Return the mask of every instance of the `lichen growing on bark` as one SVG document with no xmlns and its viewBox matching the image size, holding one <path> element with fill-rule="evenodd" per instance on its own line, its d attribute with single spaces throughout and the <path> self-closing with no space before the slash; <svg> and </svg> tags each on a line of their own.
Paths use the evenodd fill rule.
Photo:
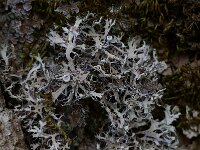
<svg viewBox="0 0 200 150">
<path fill-rule="evenodd" d="M 178 141 L 175 130 L 171 123 L 178 118 L 180 114 L 178 108 L 167 105 L 162 105 L 165 115 L 163 119 L 159 120 L 153 116 L 152 112 L 157 104 L 163 93 L 162 87 L 158 82 L 158 74 L 162 72 L 166 66 L 165 62 L 158 61 L 155 50 L 142 41 L 140 37 L 130 38 L 127 44 L 121 41 L 122 37 L 115 35 L 115 20 L 99 18 L 98 21 L 93 13 L 89 13 L 84 17 L 77 17 L 73 25 L 69 24 L 61 28 L 54 26 L 47 35 L 47 39 L 49 43 L 55 50 L 55 54 L 42 58 L 40 55 L 32 56 L 35 61 L 31 67 L 26 69 L 23 73 L 17 71 L 15 74 L 18 78 L 16 82 L 12 82 L 11 75 L 6 76 L 8 80 L 6 90 L 11 96 L 16 98 L 19 104 L 15 106 L 15 110 L 21 118 L 24 128 L 29 135 L 30 140 L 30 144 L 33 149 L 39 148 L 60 149 L 69 149 L 75 146 L 80 146 L 83 141 L 84 134 L 89 140 L 96 144 L 96 149 L 143 149 L 148 148 L 161 149 L 176 149 Z M 95 112 L 93 109 L 99 105 L 102 114 L 98 116 L 103 118 L 94 121 Z M 18 91 L 14 90 L 18 84 Z M 87 131 L 94 135 L 87 135 Z M 101 119 L 105 119 L 103 124 Z M 101 123 L 99 127 L 96 123 Z M 93 127 L 93 129 L 88 129 L 88 127 Z M 94 122 L 89 121 L 93 119 Z"/>
<path fill-rule="evenodd" d="M 67 82 L 71 80 L 71 74 L 67 74 L 59 76 L 60 71 L 57 67 L 63 68 L 63 62 L 76 65 L 80 63 L 82 68 L 91 68 L 87 65 L 88 61 L 81 61 L 82 57 L 85 57 L 80 50 L 84 48 L 84 43 L 86 43 L 86 49 L 94 44 L 101 48 L 102 44 L 101 40 L 95 43 L 94 39 L 98 40 L 98 36 L 96 37 L 92 36 L 88 39 L 81 41 L 80 39 L 85 36 L 89 29 L 84 29 L 84 33 L 80 35 L 76 35 L 82 28 L 73 34 L 79 37 L 78 42 L 80 47 L 76 47 L 70 56 L 65 57 L 64 48 L 72 49 L 65 45 L 66 41 L 63 37 L 72 32 L 70 27 L 74 25 L 77 18 L 88 14 L 88 10 L 94 13 L 93 19 L 89 18 L 89 26 L 92 25 L 92 21 L 96 20 L 94 27 L 94 31 L 104 32 L 105 18 L 109 18 L 115 21 L 115 27 L 111 29 L 105 41 L 112 41 L 114 34 L 117 38 L 123 32 L 121 43 L 129 43 L 132 36 L 139 35 L 154 47 L 156 47 L 160 58 L 166 60 L 173 76 L 162 77 L 162 82 L 166 89 L 163 101 L 166 103 L 179 106 L 182 114 L 179 123 L 175 123 L 176 127 L 182 131 L 192 122 L 198 123 L 198 116 L 191 119 L 187 119 L 185 104 L 191 109 L 189 112 L 198 111 L 198 85 L 193 82 L 194 80 L 198 82 L 198 69 L 191 69 L 191 67 L 174 67 L 171 60 L 172 56 L 183 55 L 190 56 L 190 60 L 198 57 L 199 43 L 199 2 L 195 0 L 180 0 L 182 1 L 172 0 L 163 1 L 159 0 L 148 0 L 119 1 L 108 1 L 100 0 L 90 1 L 86 0 L 78 1 L 63 1 L 55 0 L 51 1 L 37 0 L 22 0 L 8 1 L 0 5 L 3 16 L 0 21 L 0 27 L 2 30 L 1 39 L 1 67 L 3 74 L 3 83 L 9 89 L 6 93 L 9 98 L 6 103 L 6 107 L 12 109 L 17 105 L 27 104 L 26 100 L 19 101 L 15 96 L 10 96 L 13 91 L 15 95 L 20 95 L 22 86 L 19 81 L 24 80 L 24 83 L 29 82 L 28 78 L 36 71 L 40 71 L 35 76 L 41 76 L 41 70 L 45 69 L 44 65 L 45 66 L 51 65 L 46 62 L 54 62 L 53 69 L 46 68 L 50 72 L 59 72 L 54 78 Z M 94 133 L 99 133 L 103 128 L 108 130 L 107 124 L 102 122 L 108 119 L 108 113 L 102 109 L 99 110 L 104 112 L 99 117 L 103 117 L 91 125 L 90 116 L 94 119 L 98 116 L 90 112 L 95 112 L 92 108 L 100 107 L 102 103 L 96 103 L 90 98 L 81 103 L 75 104 L 69 107 L 55 104 L 54 100 L 57 96 L 64 101 L 65 95 L 59 96 L 54 93 L 53 98 L 48 88 L 48 92 L 41 91 L 37 94 L 41 97 L 33 102 L 33 108 L 41 109 L 40 115 L 45 114 L 46 127 L 47 126 L 52 128 L 52 133 L 59 132 L 61 136 L 67 139 L 69 134 L 71 141 L 71 149 L 76 148 L 84 143 L 91 143 L 91 139 L 94 139 Z M 49 115 L 52 113 L 58 113 L 60 108 L 60 112 L 67 114 L 70 117 L 64 117 L 64 121 L 68 121 L 72 126 L 62 125 L 62 129 L 56 125 L 57 116 Z M 161 121 L 163 118 L 165 109 L 160 106 L 156 106 L 152 113 L 153 117 Z M 96 59 L 106 55 L 110 59 L 119 59 L 114 55 L 120 53 L 110 50 L 101 52 Z M 47 81 L 40 77 L 36 83 L 41 82 L 44 89 L 48 87 L 45 83 Z M 105 71 L 105 75 L 110 69 L 109 64 L 100 65 Z M 99 85 L 95 85 L 96 91 L 102 91 Z M 93 75 L 94 76 L 101 72 L 97 68 Z M 96 79 L 98 83 L 107 82 L 107 79 L 102 81 Z M 74 87 L 68 87 L 68 91 L 72 92 Z M 89 140 L 84 141 L 83 136 L 89 137 Z M 58 134 L 48 138 L 58 138 Z M 15 82 L 13 87 L 10 86 L 13 80 Z M 102 25 L 98 25 L 98 21 L 103 22 Z M 98 64 L 95 60 L 91 65 Z M 189 83 L 183 80 L 189 78 Z M 147 92 L 149 86 L 145 84 L 146 88 Z M 78 92 L 85 93 L 78 88 Z M 80 123 L 80 127 L 73 127 Z M 192 96 L 192 101 L 187 99 Z M 74 106 L 78 111 L 73 111 Z M 45 39 L 50 36 L 49 41 Z M 22 124 L 26 126 L 27 121 Z M 192 64 L 194 62 L 185 61 Z M 70 65 L 69 69 L 74 69 Z M 185 129 L 183 133 L 188 133 Z M 39 124 L 43 125 L 44 121 Z M 52 46 L 47 42 L 51 42 Z M 86 56 L 90 58 L 88 53 Z M 11 89 L 11 93 L 7 92 Z M 102 16 L 102 21 L 99 20 Z M 55 40 L 53 45 L 52 40 Z M 30 71 L 31 67 L 34 70 Z M 56 82 L 53 79 L 52 83 Z M 37 102 L 37 107 L 34 106 Z M 73 116 L 76 121 L 73 121 Z M 163 104 L 162 101 L 158 102 Z M 76 133 L 81 132 L 81 134 Z"/>
</svg>

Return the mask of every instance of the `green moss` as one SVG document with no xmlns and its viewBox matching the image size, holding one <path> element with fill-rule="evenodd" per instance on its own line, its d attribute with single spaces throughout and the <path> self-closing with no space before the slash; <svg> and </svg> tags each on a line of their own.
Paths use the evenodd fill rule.
<svg viewBox="0 0 200 150">
<path fill-rule="evenodd" d="M 95 13 L 100 16 L 107 16 L 112 17 L 112 13 L 111 15 L 109 8 L 111 8 L 113 6 L 121 6 L 119 5 L 123 2 L 120 0 L 108 0 L 110 1 L 106 0 L 83 0 L 79 3 L 78 4 L 78 8 L 79 8 L 81 13 L 85 13 L 85 15 L 88 11 L 91 12 Z M 128 0 L 123 1 L 125 2 Z"/>
<path fill-rule="evenodd" d="M 49 30 L 48 26 L 49 27 L 50 27 L 55 23 L 57 25 L 62 26 L 65 22 L 66 24 L 67 18 L 65 16 L 57 12 L 55 12 L 55 10 L 57 7 L 59 1 L 58 0 L 54 0 L 50 2 L 48 2 L 45 0 L 37 0 L 32 2 L 32 8 L 31 15 L 37 14 L 41 20 L 42 19 L 44 22 L 44 23 L 41 29 L 45 31 Z"/>
<path fill-rule="evenodd" d="M 164 86 L 166 87 L 166 91 L 164 96 L 164 100 L 168 103 L 169 103 L 185 107 L 187 105 L 195 109 L 200 110 L 200 93 L 198 92 L 200 89 L 200 69 L 199 67 L 195 68 L 191 68 L 190 66 L 185 66 L 181 68 L 172 76 L 168 76 L 164 77 L 163 82 Z"/>
<path fill-rule="evenodd" d="M 70 143 L 70 138 L 69 140 L 68 134 L 65 126 L 65 128 L 61 127 L 63 126 L 59 126 L 58 127 L 57 122 L 53 117 L 51 114 L 55 114 L 55 108 L 53 100 L 51 93 L 41 93 L 41 95 L 45 100 L 45 105 L 44 103 L 45 107 L 44 109 L 46 116 L 45 114 L 44 118 L 47 124 L 46 126 L 50 128 L 52 130 L 57 132 L 64 137 L 65 141 Z"/>
<path fill-rule="evenodd" d="M 83 9 L 80 10 L 84 12 L 84 9 L 92 11 L 104 16 L 108 16 L 110 17 L 117 18 L 118 22 L 121 26 L 122 31 L 124 31 L 126 35 L 131 36 L 138 35 L 138 34 L 151 43 L 154 47 L 158 48 L 165 48 L 169 55 L 168 57 L 177 53 L 187 52 L 191 50 L 197 51 L 200 47 L 197 43 L 200 41 L 199 36 L 199 24 L 200 26 L 199 18 L 200 2 L 193 0 L 179 0 L 181 1 L 173 0 L 165 0 L 167 1 L 159 0 L 152 0 L 130 1 L 126 1 L 122 4 L 119 2 L 112 2 L 112 1 L 107 4 L 102 0 L 93 1 L 90 3 L 86 0 L 80 3 L 81 9 L 83 5 Z M 121 5 L 122 7 L 117 12 L 113 13 L 106 11 L 112 4 L 117 7 Z M 121 21 L 125 21 L 126 26 L 122 25 Z M 107 5 L 99 5 L 100 3 L 105 4 Z"/>
</svg>

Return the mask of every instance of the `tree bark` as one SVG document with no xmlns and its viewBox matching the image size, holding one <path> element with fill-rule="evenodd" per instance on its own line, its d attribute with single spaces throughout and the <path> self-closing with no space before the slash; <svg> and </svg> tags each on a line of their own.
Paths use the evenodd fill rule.
<svg viewBox="0 0 200 150">
<path fill-rule="evenodd" d="M 4 99 L 2 95 L 2 91 L 0 89 L 0 149 L 3 150 L 26 150 L 28 149 L 25 143 L 24 136 L 21 127 L 21 125 L 17 117 L 12 110 L 10 110 L 6 108 L 5 107 Z"/>
</svg>

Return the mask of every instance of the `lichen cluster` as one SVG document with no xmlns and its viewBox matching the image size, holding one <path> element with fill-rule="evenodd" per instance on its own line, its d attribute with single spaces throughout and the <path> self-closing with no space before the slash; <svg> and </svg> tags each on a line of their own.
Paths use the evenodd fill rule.
<svg viewBox="0 0 200 150">
<path fill-rule="evenodd" d="M 159 120 L 153 116 L 152 112 L 157 104 L 163 93 L 162 87 L 158 82 L 158 73 L 161 73 L 166 67 L 164 62 L 158 61 L 155 50 L 149 46 L 138 37 L 133 38 L 126 44 L 123 43 L 120 36 L 115 36 L 114 31 L 115 20 L 101 18 L 97 21 L 93 14 L 89 14 L 83 18 L 77 18 L 73 26 L 69 24 L 61 28 L 53 27 L 47 35 L 47 39 L 54 50 L 55 54 L 49 57 L 40 58 L 40 55 L 34 56 L 35 62 L 30 69 L 22 73 L 18 72 L 14 75 L 18 79 L 14 82 L 11 80 L 13 75 L 7 76 L 8 81 L 6 89 L 10 96 L 17 99 L 19 105 L 15 107 L 15 110 L 21 118 L 24 127 L 30 139 L 30 144 L 32 149 L 70 149 L 76 142 L 79 146 L 80 132 L 76 135 L 72 134 L 75 129 L 79 130 L 87 131 L 88 123 L 91 123 L 91 119 L 98 119 L 96 118 L 89 118 L 91 116 L 91 105 L 98 105 L 102 111 L 100 116 L 105 121 L 97 130 L 97 125 L 93 125 L 97 133 L 92 132 L 96 140 L 91 139 L 96 145 L 96 149 L 144 149 L 148 148 L 161 149 L 175 149 L 178 143 L 175 129 L 171 124 L 180 114 L 177 108 L 172 108 L 168 105 L 163 105 L 165 116 Z M 74 136 L 78 137 L 77 140 Z"/>
<path fill-rule="evenodd" d="M 175 148 L 177 144 L 174 125 L 180 134 L 184 134 L 189 139 L 198 139 L 200 131 L 199 124 L 199 51 L 199 11 L 200 3 L 196 0 L 132 0 L 116 1 L 96 0 L 92 1 L 86 0 L 72 0 L 68 1 L 62 0 L 7 0 L 0 4 L 0 30 L 0 49 L 0 60 L 1 76 L 0 85 L 4 91 L 5 103 L 7 108 L 16 110 L 21 117 L 28 144 L 33 148 L 56 149 L 62 148 L 75 149 L 84 145 L 89 145 L 94 149 L 126 149 L 147 148 L 160 149 Z M 161 59 L 167 62 L 170 76 L 163 75 L 161 79 L 159 75 L 166 67 Z M 181 61 L 184 65 L 177 64 L 173 59 L 183 56 L 187 59 Z M 148 44 L 158 48 L 154 51 Z M 171 123 L 179 116 L 178 121 Z M 177 107 L 180 107 L 181 116 Z M 145 39 L 147 44 L 140 39 Z M 159 60 L 155 54 L 159 54 Z M 164 87 L 162 87 L 159 83 L 160 81 Z"/>
</svg>

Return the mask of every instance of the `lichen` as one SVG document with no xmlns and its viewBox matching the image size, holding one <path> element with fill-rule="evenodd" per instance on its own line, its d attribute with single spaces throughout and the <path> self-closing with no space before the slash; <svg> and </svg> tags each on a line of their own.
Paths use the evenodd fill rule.
<svg viewBox="0 0 200 150">
<path fill-rule="evenodd" d="M 121 41 L 122 37 L 115 34 L 115 20 L 99 18 L 98 21 L 93 13 L 89 13 L 84 17 L 77 17 L 73 25 L 69 24 L 61 28 L 54 26 L 47 35 L 47 40 L 54 50 L 55 55 L 41 57 L 40 54 L 36 55 L 32 55 L 34 61 L 32 66 L 26 69 L 23 73 L 19 72 L 15 73 L 18 78 L 17 82 L 10 82 L 6 88 L 11 97 L 15 97 L 19 102 L 15 107 L 15 110 L 22 120 L 24 128 L 29 134 L 30 141 L 29 145 L 34 149 L 38 148 L 61 149 L 69 149 L 74 146 L 80 146 L 84 139 L 80 136 L 85 136 L 96 145 L 96 149 L 144 149 L 148 148 L 161 149 L 175 149 L 178 142 L 175 129 L 171 124 L 178 118 L 180 114 L 178 108 L 167 105 L 162 105 L 164 112 L 164 118 L 158 121 L 152 113 L 159 100 L 163 94 L 162 86 L 158 83 L 158 74 L 162 72 L 166 67 L 165 62 L 158 61 L 156 51 L 149 46 L 138 36 L 129 39 L 128 44 Z M 98 105 L 100 107 L 98 111 L 101 115 L 91 114 Z M 16 83 L 20 85 L 18 92 L 13 92 Z M 100 116 L 99 120 L 94 116 Z"/>
<path fill-rule="evenodd" d="M 108 113 L 101 101 L 95 102 L 100 99 L 104 94 L 98 93 L 107 87 L 103 83 L 111 83 L 117 86 L 121 84 L 132 80 L 131 75 L 126 74 L 128 79 L 120 83 L 124 76 L 119 73 L 120 60 L 129 57 L 133 58 L 137 56 L 135 60 L 131 60 L 126 67 L 133 67 L 131 63 L 140 64 L 142 55 L 134 51 L 126 55 L 122 52 L 131 46 L 131 42 L 138 41 L 136 49 L 143 48 L 150 44 L 157 49 L 159 60 L 166 60 L 171 70 L 172 76 L 164 76 L 160 80 L 166 89 L 163 100 L 153 104 L 152 117 L 162 122 L 165 118 L 166 104 L 175 106 L 178 105 L 182 114 L 178 121 L 173 123 L 180 132 L 190 135 L 199 135 L 198 130 L 196 126 L 199 122 L 198 116 L 192 116 L 189 120 L 186 116 L 186 106 L 192 110 L 188 112 L 199 111 L 199 102 L 198 87 L 199 72 L 198 63 L 193 69 L 191 66 L 177 67 L 173 64 L 172 57 L 176 59 L 180 55 L 185 55 L 193 59 L 199 55 L 199 2 L 196 0 L 183 0 L 179 1 L 175 0 L 169 0 L 165 1 L 157 0 L 139 0 L 112 1 L 98 0 L 92 1 L 84 0 L 80 1 L 40 0 L 30 0 L 23 1 L 19 0 L 9 1 L 1 5 L 1 12 L 5 13 L 0 20 L 1 36 L 1 69 L 4 69 L 2 78 L 7 90 L 5 94 L 8 99 L 5 106 L 12 109 L 17 105 L 31 106 L 23 108 L 19 112 L 24 118 L 23 123 L 24 129 L 30 139 L 39 143 L 39 148 L 41 145 L 40 141 L 32 137 L 35 133 L 29 134 L 28 131 L 36 131 L 37 127 L 44 126 L 45 130 L 51 129 L 52 136 L 45 136 L 46 138 L 57 139 L 63 139 L 61 143 L 68 142 L 71 149 L 75 148 L 95 139 L 95 133 L 101 134 L 102 131 L 108 131 L 110 126 L 109 121 L 104 121 L 110 119 Z M 151 82 L 152 77 L 146 77 L 150 75 L 146 73 L 141 82 L 137 81 L 138 89 L 144 92 L 148 91 L 161 86 L 158 82 Z M 35 86 L 38 91 L 31 92 L 31 96 L 35 100 L 30 102 L 23 97 L 17 97 L 24 93 L 23 88 L 24 83 L 30 86 Z M 140 132 L 150 126 L 146 125 L 133 130 L 139 134 L 137 138 L 141 138 Z M 27 124 L 32 116 L 34 118 L 33 129 L 28 129 Z M 91 77 L 92 85 L 83 86 L 83 81 L 87 80 Z M 116 93 L 112 91 L 109 95 L 110 101 L 114 101 Z M 136 35 L 140 35 L 149 44 L 143 44 Z M 150 51 L 148 54 L 152 59 L 155 51 L 149 47 Z M 85 21 L 83 16 L 87 15 L 88 11 L 93 12 Z M 70 106 L 66 104 L 66 99 L 69 101 L 77 100 L 76 103 L 70 103 Z M 93 113 L 95 112 L 93 108 L 99 107 L 99 115 Z M 77 83 L 71 86 L 65 86 L 73 81 Z M 148 65 L 138 71 L 143 73 Z M 64 123 L 57 124 L 59 117 Z M 96 140 L 100 143 L 100 147 L 106 143 Z M 117 115 L 111 111 L 110 113 L 116 118 Z M 157 72 L 162 73 L 162 66 L 160 71 L 157 67 Z M 138 72 L 133 75 L 141 77 Z M 89 96 L 85 98 L 87 91 L 89 91 Z M 33 111 L 30 109 L 36 109 L 41 112 Z M 37 147 L 37 144 L 33 144 L 32 147 Z M 84 136 L 89 138 L 84 141 Z M 66 72 L 66 68 L 72 72 Z M 76 118 L 74 123 L 72 117 Z M 97 60 L 101 60 L 100 65 Z M 81 69 L 77 71 L 77 66 Z M 52 92 L 52 88 L 57 90 Z M 65 93 L 75 93 L 68 95 Z M 26 114 L 22 113 L 26 109 Z M 61 114 L 57 116 L 51 114 Z M 95 121 L 92 123 L 90 118 Z M 51 78 L 47 79 L 50 74 Z M 86 49 L 86 53 L 82 52 Z M 150 86 L 153 84 L 158 86 Z M 96 119 L 97 115 L 100 119 Z M 99 49 L 94 51 L 94 48 Z M 91 62 L 91 57 L 94 58 Z M 77 109 L 75 112 L 73 108 Z M 48 146 L 44 144 L 43 147 Z"/>
</svg>

